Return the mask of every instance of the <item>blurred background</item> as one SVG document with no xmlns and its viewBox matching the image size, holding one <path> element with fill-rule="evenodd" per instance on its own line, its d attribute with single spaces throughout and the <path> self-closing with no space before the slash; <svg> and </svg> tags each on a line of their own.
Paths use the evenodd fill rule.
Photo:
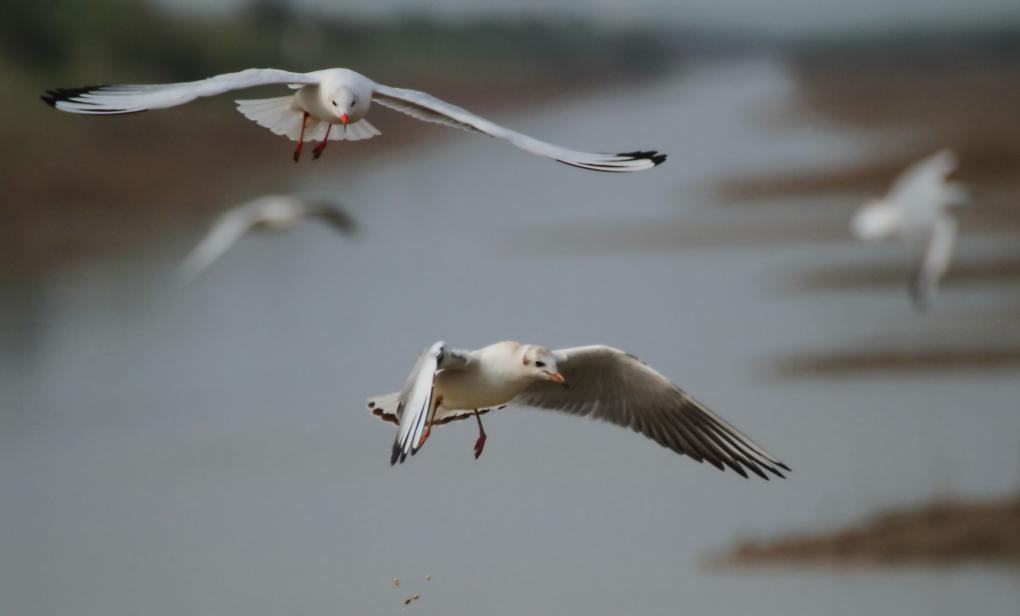
<svg viewBox="0 0 1020 616">
<path fill-rule="evenodd" d="M 1020 6 L 1013 0 L 856 2 L 837 6 L 805 0 L 470 2 L 184 1 L 64 0 L 2 3 L 0 67 L 8 94 L 1 119 L 0 238 L 0 613 L 17 615 L 422 613 L 761 614 L 1017 614 L 1020 606 L 1020 128 Z M 559 347 L 602 342 L 636 353 L 793 467 L 786 481 L 747 480 L 691 462 L 618 428 L 538 410 L 512 409 L 486 416 L 486 454 L 473 461 L 474 423 L 460 422 L 437 431 L 421 454 L 397 469 L 387 465 L 393 430 L 363 410 L 366 397 L 400 388 L 418 352 L 437 339 L 469 349 L 507 338 Z M 122 118 L 93 118 L 56 113 L 37 99 L 47 88 L 97 83 L 185 81 L 254 66 L 304 70 L 347 66 L 385 84 L 422 89 L 541 139 L 594 152 L 657 148 L 671 156 L 655 171 L 622 176 L 572 170 L 491 140 L 420 123 L 376 106 L 370 119 L 383 134 L 367 142 L 333 144 L 318 161 L 290 162 L 293 144 L 240 117 L 231 99 L 281 95 L 273 87 Z M 912 258 L 901 246 L 852 242 L 846 226 L 856 206 L 882 193 L 905 165 L 942 147 L 956 148 L 974 205 L 961 211 L 957 257 L 931 310 L 918 315 L 906 297 Z M 192 285 L 180 286 L 173 269 L 221 211 L 269 191 L 337 199 L 359 226 L 353 239 L 309 223 L 283 234 L 248 237 Z"/>
</svg>

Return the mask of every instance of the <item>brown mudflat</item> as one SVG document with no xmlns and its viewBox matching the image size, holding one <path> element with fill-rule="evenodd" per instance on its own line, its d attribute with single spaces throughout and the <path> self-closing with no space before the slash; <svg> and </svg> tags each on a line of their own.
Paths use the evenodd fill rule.
<svg viewBox="0 0 1020 616">
<path fill-rule="evenodd" d="M 967 563 L 984 563 L 1020 566 L 1020 495 L 1000 500 L 980 502 L 946 501 L 881 513 L 848 528 L 827 533 L 795 535 L 765 541 L 747 541 L 739 544 L 715 560 L 716 564 L 730 566 L 775 565 L 809 566 L 820 565 L 844 566 L 863 565 L 951 565 Z"/>
</svg>

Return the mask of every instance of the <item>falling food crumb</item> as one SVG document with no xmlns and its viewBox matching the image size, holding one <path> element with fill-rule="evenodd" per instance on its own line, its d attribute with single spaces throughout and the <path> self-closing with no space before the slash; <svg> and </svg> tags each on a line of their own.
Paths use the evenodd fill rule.
<svg viewBox="0 0 1020 616">
<path fill-rule="evenodd" d="M 431 581 L 432 578 L 431 575 L 426 575 L 425 578 L 426 582 Z"/>
<path fill-rule="evenodd" d="M 394 577 L 392 581 L 392 582 L 394 586 L 398 586 L 400 585 L 400 581 L 399 578 Z"/>
<path fill-rule="evenodd" d="M 404 605 L 408 605 L 414 601 L 419 599 L 420 597 L 420 593 L 415 593 L 415 594 L 408 598 L 404 600 Z"/>
</svg>

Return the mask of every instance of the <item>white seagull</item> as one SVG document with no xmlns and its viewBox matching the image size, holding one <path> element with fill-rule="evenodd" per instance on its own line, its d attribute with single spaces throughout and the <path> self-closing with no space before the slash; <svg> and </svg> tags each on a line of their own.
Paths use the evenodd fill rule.
<svg viewBox="0 0 1020 616">
<path fill-rule="evenodd" d="M 966 204 L 969 200 L 968 191 L 960 184 L 946 179 L 957 168 L 957 156 L 951 149 L 944 149 L 909 166 L 895 181 L 886 195 L 863 205 L 854 215 L 851 222 L 851 233 L 862 241 L 900 240 L 916 253 L 918 261 L 911 279 L 909 288 L 912 300 L 917 310 L 924 310 L 935 295 L 938 283 L 947 270 L 951 260 L 957 231 L 957 225 L 949 206 Z"/>
<path fill-rule="evenodd" d="M 580 168 L 608 172 L 627 172 L 648 169 L 663 162 L 667 156 L 654 151 L 637 151 L 614 154 L 588 153 L 562 148 L 511 130 L 423 92 L 385 86 L 349 69 L 336 68 L 303 73 L 272 69 L 248 69 L 191 82 L 151 85 L 105 85 L 68 89 L 49 90 L 41 99 L 60 111 L 98 115 L 124 114 L 181 105 L 202 97 L 210 97 L 230 91 L 275 84 L 287 85 L 297 91 L 290 95 L 276 98 L 235 101 L 243 115 L 275 133 L 297 141 L 293 157 L 298 161 L 305 140 L 320 140 L 313 153 L 317 159 L 329 140 L 363 140 L 381 133 L 364 119 L 373 102 L 427 122 L 432 122 L 504 139 L 529 152 Z"/>
<path fill-rule="evenodd" d="M 615 348 L 597 345 L 551 351 L 541 346 L 503 341 L 472 351 L 450 349 L 438 341 L 420 356 L 402 391 L 368 399 L 368 408 L 379 418 L 400 426 L 391 453 L 391 464 L 404 461 L 409 453 L 413 455 L 425 443 L 433 426 L 471 417 L 478 421 L 479 435 L 474 448 L 475 458 L 480 457 L 486 438 L 479 415 L 511 404 L 531 406 L 595 418 L 638 431 L 661 445 L 700 462 L 707 461 L 721 470 L 727 467 L 747 478 L 746 469 L 767 480 L 766 471 L 782 478 L 789 468 L 639 359 Z"/>
<path fill-rule="evenodd" d="M 219 217 L 202 241 L 188 254 L 179 267 L 179 274 L 184 282 L 191 282 L 251 230 L 281 230 L 293 227 L 304 217 L 314 217 L 328 224 L 340 233 L 349 234 L 354 230 L 354 222 L 347 214 L 332 202 L 311 200 L 289 195 L 266 195 L 230 209 Z"/>
</svg>

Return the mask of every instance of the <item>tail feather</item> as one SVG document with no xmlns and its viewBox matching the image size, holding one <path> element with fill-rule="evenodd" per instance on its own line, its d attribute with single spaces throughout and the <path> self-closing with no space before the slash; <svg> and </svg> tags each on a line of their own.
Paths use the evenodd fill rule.
<svg viewBox="0 0 1020 616">
<path fill-rule="evenodd" d="M 286 136 L 294 142 L 300 137 L 304 113 L 293 105 L 294 97 L 292 95 L 277 98 L 246 100 L 236 100 L 238 111 L 247 118 L 268 129 L 275 134 Z M 354 141 L 368 139 L 382 133 L 364 119 L 345 126 L 333 125 L 329 132 L 329 141 Z M 309 117 L 305 126 L 304 136 L 306 141 L 321 141 L 326 138 L 328 123 Z"/>
<path fill-rule="evenodd" d="M 293 107 L 293 95 L 268 99 L 242 100 L 236 101 L 240 113 L 249 119 L 266 128 L 275 134 L 285 136 L 295 141 L 299 138 L 302 124 L 303 112 Z"/>
<path fill-rule="evenodd" d="M 399 426 L 399 418 L 397 414 L 399 406 L 400 391 L 372 397 L 367 400 L 367 408 L 377 417 L 386 422 Z M 472 418 L 475 410 L 448 411 L 444 410 L 442 418 L 434 418 L 433 425 L 442 425 L 455 421 Z M 485 414 L 491 411 L 503 409 L 507 405 L 503 405 L 493 408 L 483 408 L 478 410 L 478 414 Z"/>
<path fill-rule="evenodd" d="M 383 421 L 399 425 L 399 419 L 397 415 L 397 411 L 399 403 L 400 392 L 393 392 L 391 393 L 373 397 L 368 400 L 367 405 L 369 410 Z"/>
<path fill-rule="evenodd" d="M 355 141 L 369 139 L 382 133 L 366 120 L 363 119 L 356 122 L 349 124 L 345 127 L 338 126 L 333 129 L 330 136 L 330 140 L 342 140 Z"/>
</svg>

